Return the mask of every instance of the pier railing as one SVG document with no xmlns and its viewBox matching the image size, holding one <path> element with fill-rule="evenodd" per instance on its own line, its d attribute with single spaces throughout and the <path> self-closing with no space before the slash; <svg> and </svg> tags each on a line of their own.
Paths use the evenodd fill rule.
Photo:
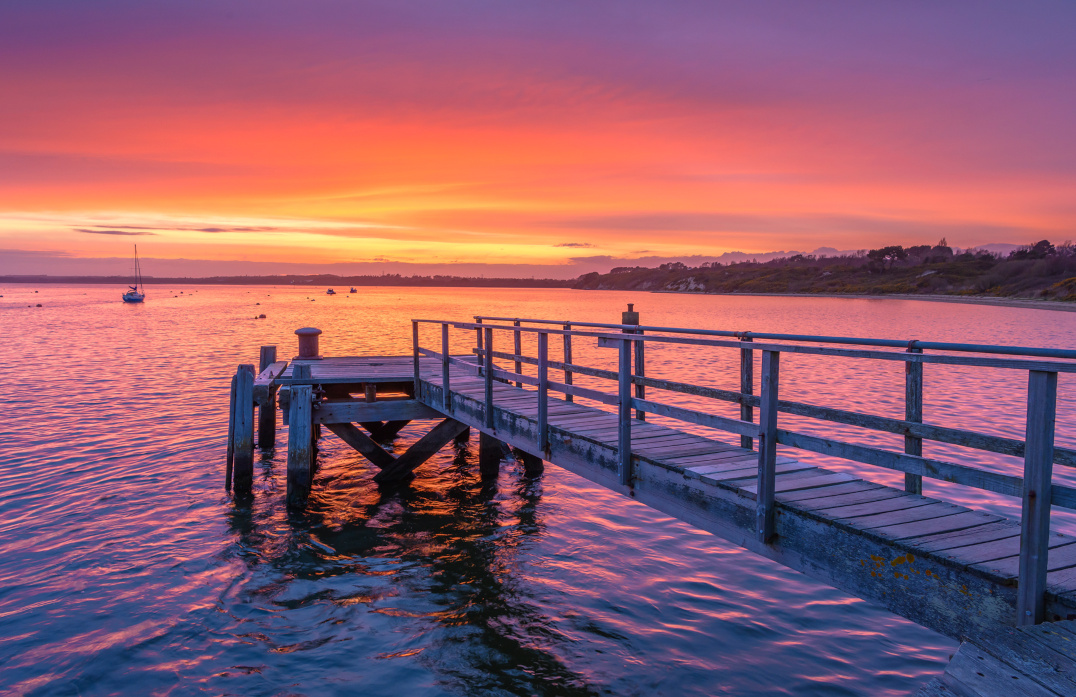
<svg viewBox="0 0 1076 697">
<path fill-rule="evenodd" d="M 747 332 L 517 318 L 476 316 L 474 322 L 413 319 L 413 347 L 416 385 L 419 381 L 419 357 L 433 357 L 441 362 L 445 411 L 450 411 L 452 365 L 485 377 L 484 427 L 494 429 L 494 381 L 536 387 L 538 451 L 548 454 L 550 432 L 548 420 L 549 391 L 563 394 L 567 402 L 579 397 L 615 407 L 618 415 L 618 456 L 620 484 L 631 486 L 633 478 L 631 443 L 632 422 L 654 414 L 739 435 L 742 447 L 751 448 L 758 438 L 757 535 L 764 542 L 773 538 L 777 444 L 903 472 L 907 492 L 922 493 L 922 477 L 938 479 L 1022 499 L 1018 616 L 1021 623 L 1038 622 L 1043 617 L 1051 505 L 1076 510 L 1076 489 L 1053 483 L 1053 463 L 1076 468 L 1076 450 L 1054 447 L 1058 373 L 1076 373 L 1076 350 Z M 1028 371 L 1026 438 L 1020 440 L 922 422 L 923 370 L 925 363 Z M 905 364 L 905 416 L 903 420 L 779 399 L 780 354 L 786 353 L 900 362 Z M 644 347 L 649 343 L 702 346 L 739 351 L 741 390 L 733 391 L 645 376 Z M 783 413 L 904 436 L 904 453 L 778 428 L 778 414 Z M 922 456 L 924 439 L 1024 458 L 1023 477 Z M 645 387 L 740 404 L 739 420 L 646 398 Z M 573 363 L 572 339 L 587 339 L 619 350 L 616 372 Z M 450 355 L 449 329 L 475 331 L 477 362 Z M 421 346 L 419 324 L 440 325 L 440 351 Z M 615 393 L 575 385 L 572 375 L 584 375 L 616 382 Z M 522 352 L 522 334 L 537 334 L 537 356 Z M 550 360 L 549 337 L 562 337 L 562 361 Z M 494 336 L 512 334 L 512 352 L 494 350 Z M 762 351 L 759 394 L 754 393 L 754 351 Z M 498 367 L 493 360 L 511 361 L 514 371 Z M 536 376 L 523 373 L 523 365 L 536 366 Z M 550 371 L 562 371 L 563 381 L 551 379 Z"/>
</svg>

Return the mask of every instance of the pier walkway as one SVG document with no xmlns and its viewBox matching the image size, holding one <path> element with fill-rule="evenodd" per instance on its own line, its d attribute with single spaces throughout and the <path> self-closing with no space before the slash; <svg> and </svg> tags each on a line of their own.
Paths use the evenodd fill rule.
<svg viewBox="0 0 1076 697">
<path fill-rule="evenodd" d="M 1053 446 L 1058 372 L 1076 372 L 1076 351 L 780 335 L 643 327 L 626 312 L 625 323 L 612 325 L 477 317 L 475 322 L 414 320 L 412 356 L 320 358 L 314 334 L 300 335 L 300 356 L 291 362 L 275 362 L 275 350 L 263 350 L 260 373 L 241 365 L 234 381 L 228 476 L 238 492 L 249 488 L 252 474 L 253 405 L 260 406 L 258 443 L 271 446 L 275 433 L 276 390 L 289 428 L 288 501 L 300 506 L 314 480 L 317 438 L 324 426 L 365 456 L 379 471 L 374 480 L 387 484 L 407 480 L 437 450 L 478 430 L 480 468 L 490 476 L 510 445 L 532 476 L 550 462 L 748 549 L 955 639 L 984 643 L 1015 627 L 1076 618 L 1076 538 L 1050 531 L 1051 507 L 1076 508 L 1076 490 L 1053 482 L 1053 465 L 1076 466 L 1076 452 Z M 922 369 L 932 363 L 1025 371 L 1028 376 L 1026 439 L 1021 441 L 923 422 Z M 901 420 L 778 399 L 782 352 L 905 363 L 906 418 Z M 740 390 L 731 391 L 646 377 L 644 348 L 648 341 L 734 349 L 741 359 Z M 905 436 L 904 453 L 777 428 L 781 412 Z M 946 480 L 1021 499 L 1023 507 L 1019 522 L 923 494 L 923 477 Z M 924 439 L 1024 458 L 1023 477 L 922 456 Z M 906 473 L 901 489 L 776 454 L 778 444 Z M 585 340 L 619 350 L 616 372 L 584 366 L 572 361 L 572 341 Z M 429 431 L 398 458 L 380 446 L 412 420 L 431 421 Z M 669 402 L 675 392 L 739 404 L 738 420 Z M 450 353 L 450 330 L 476 333 L 472 354 Z M 678 420 L 738 437 L 738 442 L 700 435 L 664 424 Z M 615 391 L 575 384 L 578 375 L 615 382 Z M 421 326 L 440 328 L 435 350 L 421 341 Z M 495 334 L 511 335 L 513 351 L 493 351 Z M 562 361 L 549 360 L 550 337 L 563 339 Z M 530 332 L 537 355 L 525 355 L 520 338 Z M 755 394 L 755 351 L 761 352 L 761 378 Z M 646 398 L 647 387 L 667 396 Z M 662 425 L 647 420 L 650 414 L 664 417 Z"/>
</svg>

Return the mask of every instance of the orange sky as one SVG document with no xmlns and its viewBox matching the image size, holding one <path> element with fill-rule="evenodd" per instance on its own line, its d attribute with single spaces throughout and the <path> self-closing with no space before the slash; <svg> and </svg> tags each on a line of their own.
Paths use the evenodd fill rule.
<svg viewBox="0 0 1076 697">
<path fill-rule="evenodd" d="M 140 3 L 103 0 L 0 8 L 0 168 L 0 273 L 44 272 L 60 259 L 126 257 L 134 241 L 164 276 L 168 259 L 231 260 L 292 264 L 371 262 L 525 264 L 525 276 L 553 264 L 551 275 L 573 275 L 585 258 L 612 266 L 624 259 L 782 250 L 932 243 L 944 236 L 955 246 L 1072 238 L 1076 220 L 1076 48 L 1076 10 L 1063 3 L 924 6 L 877 3 L 766 4 L 678 3 L 509 4 L 489 2 L 431 3 Z"/>
</svg>

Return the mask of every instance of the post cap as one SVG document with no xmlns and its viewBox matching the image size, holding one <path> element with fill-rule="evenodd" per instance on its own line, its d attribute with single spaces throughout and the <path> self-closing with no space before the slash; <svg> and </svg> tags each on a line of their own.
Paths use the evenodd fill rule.
<svg viewBox="0 0 1076 697">
<path fill-rule="evenodd" d="M 315 336 L 319 335 L 323 332 L 319 329 L 311 327 L 306 327 L 295 330 L 294 334 L 301 336 Z"/>
</svg>

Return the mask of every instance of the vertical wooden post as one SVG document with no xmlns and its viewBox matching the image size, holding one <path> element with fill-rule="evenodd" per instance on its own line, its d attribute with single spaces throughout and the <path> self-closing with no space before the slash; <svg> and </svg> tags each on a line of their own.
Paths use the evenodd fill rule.
<svg viewBox="0 0 1076 697">
<path fill-rule="evenodd" d="M 565 364 L 572 364 L 572 335 L 566 332 L 563 336 L 563 359 Z M 564 383 L 568 385 L 573 384 L 573 374 L 569 369 L 564 369 Z M 571 323 L 565 323 L 562 328 L 567 332 L 571 332 Z M 570 402 L 574 402 L 574 395 L 566 394 L 565 401 Z"/>
<path fill-rule="evenodd" d="M 775 489 L 776 444 L 779 367 L 780 353 L 776 351 L 764 350 L 762 358 L 760 425 L 758 455 L 757 505 L 756 512 L 757 529 L 759 540 L 764 543 L 768 542 L 774 537 L 775 515 L 774 509 Z"/>
<path fill-rule="evenodd" d="M 518 356 L 522 354 L 522 350 L 521 331 L 514 331 L 514 354 Z M 517 359 L 514 363 L 514 367 L 517 374 L 522 373 L 522 362 Z M 517 327 L 521 326 L 520 320 L 516 319 L 512 324 Z M 523 383 L 521 382 L 516 382 L 516 387 L 523 388 Z"/>
<path fill-rule="evenodd" d="M 235 399 L 236 399 L 236 376 L 231 376 L 230 397 L 228 415 L 228 425 L 227 448 L 226 465 L 225 486 L 226 490 L 230 490 L 232 485 L 233 462 L 234 452 Z"/>
<path fill-rule="evenodd" d="M 233 416 L 234 429 L 233 434 L 233 486 L 237 492 L 246 492 L 250 490 L 253 480 L 254 401 L 253 394 L 254 366 L 250 364 L 239 365 L 236 375 L 236 395 Z"/>
<path fill-rule="evenodd" d="M 632 352 L 631 341 L 625 338 L 621 340 L 618 369 L 619 387 L 618 393 L 619 411 L 618 438 L 618 456 L 620 483 L 624 485 L 631 485 L 632 478 L 631 465 L 631 439 L 632 359 Z"/>
<path fill-rule="evenodd" d="M 413 369 L 414 377 L 413 396 L 416 400 L 420 398 L 420 369 L 419 336 L 419 326 L 417 321 L 412 321 L 413 357 Z"/>
<path fill-rule="evenodd" d="M 1030 371 L 1029 378 L 1024 471 L 1024 486 L 1021 525 L 1021 536 L 1017 598 L 1017 626 L 1041 623 L 1045 618 L 1045 594 L 1048 564 L 1048 550 L 1052 489 L 1052 474 L 1056 410 L 1057 372 Z"/>
<path fill-rule="evenodd" d="M 449 414 L 451 405 L 450 379 L 449 344 L 449 327 L 447 323 L 442 323 L 441 328 L 442 375 L 442 385 L 443 397 L 442 402 L 444 413 Z"/>
<path fill-rule="evenodd" d="M 275 399 L 275 388 L 268 388 L 258 406 L 258 446 L 262 449 L 271 449 L 275 443 L 276 420 Z M 259 366 L 259 373 L 267 369 L 272 363 L 276 362 L 277 349 L 275 345 L 260 347 Z"/>
<path fill-rule="evenodd" d="M 301 505 L 306 499 L 310 490 L 312 473 L 313 447 L 312 414 L 312 385 L 291 385 L 287 470 L 287 505 L 292 506 Z"/>
<path fill-rule="evenodd" d="M 753 395 L 753 350 L 749 348 L 740 348 L 740 392 L 744 395 Z M 741 402 L 740 411 L 740 417 L 742 421 L 754 422 L 754 407 L 746 402 Z M 741 435 L 741 448 L 752 449 L 754 444 L 751 436 Z M 741 338 L 741 342 L 750 342 L 754 340 L 745 332 Z"/>
<path fill-rule="evenodd" d="M 479 351 L 479 362 L 478 375 L 483 376 L 483 367 L 482 369 L 484 353 L 481 352 L 484 350 L 483 333 L 483 329 L 479 326 L 476 330 L 476 344 Z M 482 319 L 477 317 L 476 322 L 478 324 L 482 324 Z"/>
<path fill-rule="evenodd" d="M 906 369 L 906 406 L 905 421 L 923 423 L 923 364 L 919 362 L 906 362 Z M 917 474 L 905 473 L 905 492 L 921 495 L 923 490 L 922 476 Z M 923 452 L 922 441 L 920 437 L 905 435 L 905 453 L 921 457 Z M 909 344 L 908 353 L 922 354 L 922 350 Z"/>
<path fill-rule="evenodd" d="M 479 431 L 479 466 L 481 477 L 484 479 L 496 478 L 499 473 L 500 462 L 503 456 L 503 450 L 501 446 L 501 442 L 494 436 L 483 431 Z"/>
<path fill-rule="evenodd" d="M 485 391 L 484 424 L 487 429 L 492 429 L 494 425 L 493 404 L 493 341 L 491 328 L 484 328 L 484 335 L 485 351 L 484 355 L 485 375 Z"/>
<path fill-rule="evenodd" d="M 633 342 L 635 354 L 634 363 L 634 374 L 639 377 L 644 377 L 645 371 L 644 342 Z M 628 304 L 628 310 L 622 313 L 621 325 L 639 325 L 640 321 L 639 313 L 633 309 L 634 304 Z M 634 388 L 635 396 L 640 399 L 645 398 L 645 386 L 636 384 Z M 636 408 L 635 419 L 645 422 L 645 412 Z M 643 334 L 641 330 L 622 329 L 622 333 L 633 334 Z"/>
<path fill-rule="evenodd" d="M 548 440 L 548 333 L 539 331 L 538 338 L 538 364 L 537 368 L 538 378 L 538 384 L 537 443 L 539 451 L 548 456 L 549 445 Z"/>
</svg>

